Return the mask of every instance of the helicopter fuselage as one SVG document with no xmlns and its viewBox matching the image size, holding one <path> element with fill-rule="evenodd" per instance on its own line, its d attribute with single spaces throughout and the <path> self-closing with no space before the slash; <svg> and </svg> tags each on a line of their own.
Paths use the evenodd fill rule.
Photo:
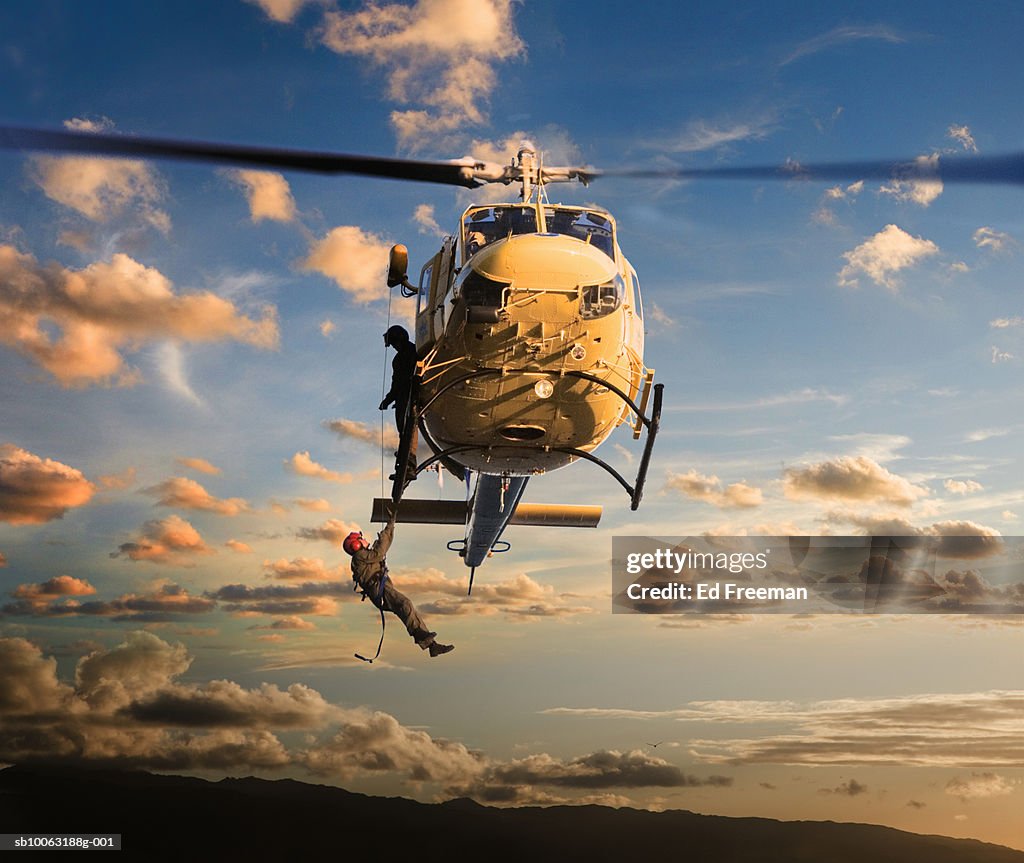
<svg viewBox="0 0 1024 863">
<path fill-rule="evenodd" d="M 636 273 L 619 251 L 612 216 L 597 209 L 533 204 L 470 207 L 463 216 L 458 237 L 450 237 L 421 273 L 416 328 L 420 368 L 419 404 L 423 407 L 422 420 L 432 445 L 449 453 L 450 462 L 484 474 L 533 475 L 562 467 L 579 458 L 571 450 L 590 452 L 631 414 L 620 392 L 635 400 L 643 381 L 643 321 Z"/>
</svg>

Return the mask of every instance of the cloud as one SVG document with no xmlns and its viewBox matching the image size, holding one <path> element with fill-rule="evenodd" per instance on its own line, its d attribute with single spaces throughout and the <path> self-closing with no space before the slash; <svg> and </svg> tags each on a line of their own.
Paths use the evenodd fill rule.
<svg viewBox="0 0 1024 863">
<path fill-rule="evenodd" d="M 313 460 L 308 451 L 296 452 L 291 459 L 285 461 L 285 466 L 296 474 L 344 484 L 352 482 L 356 477 L 350 473 L 341 473 L 330 470 Z"/>
<path fill-rule="evenodd" d="M 780 66 L 784 66 L 804 57 L 810 56 L 843 44 L 866 40 L 874 40 L 887 42 L 891 44 L 900 44 L 906 42 L 906 38 L 885 25 L 840 26 L 803 42 L 781 61 Z"/>
<path fill-rule="evenodd" d="M 675 322 L 668 314 L 655 303 L 651 303 L 647 311 L 647 318 L 664 326 L 673 326 Z"/>
<path fill-rule="evenodd" d="M 97 589 L 86 580 L 66 575 L 61 575 L 49 579 L 43 583 L 33 584 L 21 584 L 11 592 L 11 596 L 26 603 L 28 607 L 39 609 L 63 597 L 85 596 L 95 594 Z"/>
<path fill-rule="evenodd" d="M 111 554 L 112 557 L 125 556 L 134 561 L 145 561 L 157 564 L 193 565 L 192 558 L 196 555 L 211 554 L 215 552 L 205 544 L 197 530 L 187 521 L 176 515 L 172 515 L 162 520 L 152 520 L 145 523 L 141 530 L 141 535 L 135 539 L 119 546 L 119 551 Z"/>
<path fill-rule="evenodd" d="M 217 728 L 269 728 L 285 730 L 321 727 L 328 720 L 339 714 L 318 692 L 302 684 L 293 684 L 284 691 L 274 684 L 265 683 L 254 689 L 245 689 L 232 681 L 214 680 L 199 686 L 182 686 L 166 687 L 145 699 L 137 699 L 125 711 L 140 723 L 186 727 Z"/>
<path fill-rule="evenodd" d="M 750 401 L 715 403 L 689 403 L 684 406 L 670 410 L 677 410 L 685 412 L 704 411 L 745 411 L 759 409 L 769 409 L 797 404 L 803 404 L 821 401 L 840 406 L 849 401 L 847 396 L 833 394 L 827 390 L 814 388 L 804 388 L 800 390 L 764 396 Z"/>
<path fill-rule="evenodd" d="M 70 576 L 62 575 L 50 579 L 40 584 L 23 584 L 16 588 L 11 595 L 18 598 L 31 599 L 52 599 L 62 596 L 77 596 L 94 594 L 96 590 L 88 581 Z"/>
<path fill-rule="evenodd" d="M 44 658 L 38 648 L 27 640 L 20 638 L 0 638 L 0 718 L 30 716 L 36 713 L 46 713 L 70 706 L 71 689 L 56 680 L 56 659 Z"/>
<path fill-rule="evenodd" d="M 254 627 L 257 628 L 267 628 L 275 630 L 316 630 L 315 625 L 297 616 L 287 616 L 276 620 L 267 627 Z"/>
<path fill-rule="evenodd" d="M 78 470 L 55 460 L 40 457 L 9 443 L 0 444 L 0 520 L 13 524 L 38 524 L 60 518 L 70 509 L 86 504 L 96 491 L 95 486 Z"/>
<path fill-rule="evenodd" d="M 820 793 L 827 794 L 833 794 L 853 797 L 868 792 L 868 787 L 852 778 L 846 782 L 842 783 L 837 787 L 832 789 L 819 789 Z"/>
<path fill-rule="evenodd" d="M 945 593 L 938 599 L 938 605 L 943 611 L 1002 611 L 1020 613 L 1024 608 L 1024 583 L 994 586 L 976 570 L 959 571 L 950 569 L 943 575 L 936 578 L 936 582 Z M 975 557 L 984 557 L 981 553 Z"/>
<path fill-rule="evenodd" d="M 947 135 L 951 138 L 959 143 L 963 149 L 972 152 L 979 152 L 972 134 L 966 125 L 961 125 L 951 124 L 947 130 Z"/>
<path fill-rule="evenodd" d="M 722 484 L 717 476 L 707 476 L 700 474 L 695 470 L 691 470 L 684 474 L 669 473 L 665 488 L 677 491 L 690 498 L 707 502 L 721 508 L 752 508 L 763 504 L 763 496 L 761 490 L 742 482 L 731 484 L 723 489 Z"/>
<path fill-rule="evenodd" d="M 320 333 L 326 338 L 330 336 L 336 329 L 335 323 L 329 319 L 325 319 L 320 323 L 319 328 Z"/>
<path fill-rule="evenodd" d="M 858 274 L 864 274 L 877 284 L 895 292 L 900 285 L 894 274 L 914 266 L 922 260 L 939 252 L 938 246 L 932 242 L 906 233 L 894 224 L 890 224 L 852 251 L 844 253 L 847 263 L 837 276 L 840 286 L 858 286 Z"/>
<path fill-rule="evenodd" d="M 260 7 L 272 20 L 282 23 L 288 23 L 292 21 L 303 6 L 310 2 L 310 0 L 245 0 Z"/>
<path fill-rule="evenodd" d="M 222 473 L 221 469 L 215 466 L 205 459 L 194 457 L 177 457 L 176 462 L 183 466 L 208 475 L 218 475 Z"/>
<path fill-rule="evenodd" d="M 165 194 L 164 184 L 157 173 L 145 162 L 137 160 L 75 156 L 38 156 L 30 158 L 30 176 L 50 199 L 71 209 L 96 222 L 105 222 L 129 208 L 142 220 L 166 234 L 171 226 L 169 215 L 156 207 Z M 113 125 L 108 119 L 100 123 L 77 119 L 65 122 L 65 126 L 80 131 L 109 131 Z"/>
<path fill-rule="evenodd" d="M 992 772 L 973 773 L 967 778 L 955 777 L 949 780 L 945 787 L 945 793 L 958 797 L 962 802 L 1009 794 L 1014 790 L 1015 782 Z"/>
<path fill-rule="evenodd" d="M 354 592 L 347 567 L 341 565 L 333 570 L 326 570 L 321 561 L 305 564 L 311 575 L 319 580 L 295 584 L 274 583 L 255 587 L 243 584 L 229 584 L 207 593 L 205 598 L 222 603 L 229 613 L 245 616 L 264 614 L 279 616 L 293 616 L 304 614 L 331 616 L 337 613 L 337 602 L 356 602 L 361 598 Z M 291 569 L 298 578 L 303 564 L 283 560 L 278 562 L 285 574 Z M 274 563 L 266 561 L 267 578 L 274 576 Z"/>
<path fill-rule="evenodd" d="M 281 174 L 275 172 L 239 169 L 225 170 L 225 175 L 244 190 L 250 211 L 250 218 L 253 223 L 263 220 L 286 222 L 294 221 L 296 214 L 296 205 L 287 182 Z"/>
<path fill-rule="evenodd" d="M 1009 428 L 988 428 L 978 430 L 968 433 L 965 439 L 966 442 L 981 442 L 992 438 L 1009 435 L 1011 431 Z"/>
<path fill-rule="evenodd" d="M 174 508 L 200 510 L 228 516 L 232 516 L 251 511 L 248 503 L 242 498 L 219 499 L 213 496 L 196 481 L 183 477 L 172 477 L 157 485 L 142 489 L 142 493 L 158 497 L 157 505 Z"/>
<path fill-rule="evenodd" d="M 335 281 L 339 288 L 348 293 L 358 302 L 366 303 L 387 298 L 386 273 L 391 245 L 379 236 L 366 232 L 356 226 L 341 226 L 333 229 L 322 239 L 314 243 L 307 258 L 301 264 L 301 269 L 318 272 Z"/>
<path fill-rule="evenodd" d="M 391 113 L 391 121 L 402 146 L 415 149 L 444 138 L 468 126 L 486 123 L 486 102 L 497 83 L 495 64 L 521 55 L 526 50 L 514 27 L 511 0 L 419 0 L 412 7 L 402 4 L 372 4 L 350 13 L 333 10 L 325 12 L 319 36 L 326 46 L 337 53 L 363 58 L 383 69 L 388 81 L 388 97 L 399 104 L 418 106 Z"/>
<path fill-rule="evenodd" d="M 839 499 L 843 500 L 888 503 L 900 506 L 909 506 L 916 500 L 929 494 L 928 490 L 890 472 L 872 459 L 865 456 L 844 456 L 829 461 L 825 461 L 802 468 L 788 468 L 784 475 L 784 491 L 787 498 L 794 499 Z"/>
<path fill-rule="evenodd" d="M 464 744 L 436 739 L 425 732 L 404 727 L 391 715 L 378 711 L 363 711 L 361 715 L 353 713 L 340 731 L 329 739 L 308 750 L 304 758 L 305 765 L 314 773 L 342 778 L 349 778 L 360 773 L 401 772 L 414 781 L 458 782 L 479 774 L 482 768 L 482 757 L 470 751 Z"/>
<path fill-rule="evenodd" d="M 915 177 L 904 179 L 896 177 L 887 185 L 880 186 L 879 193 L 891 195 L 900 201 L 909 201 L 924 207 L 929 206 L 943 191 L 943 183 L 938 177 L 925 179 Z M 924 175 L 935 174 L 938 167 L 939 153 L 928 156 L 917 156 L 914 165 L 915 171 Z"/>
<path fill-rule="evenodd" d="M 845 189 L 841 186 L 837 186 L 827 189 L 824 195 L 826 199 L 835 200 L 841 200 L 850 197 L 856 197 L 863 191 L 864 185 L 864 181 L 860 180 L 846 186 Z"/>
<path fill-rule="evenodd" d="M 987 249 L 993 252 L 1000 252 L 1005 251 L 1016 244 L 1012 237 L 1007 233 L 998 231 L 988 226 L 984 226 L 977 229 L 972 236 L 977 247 L 981 249 Z"/>
<path fill-rule="evenodd" d="M 253 553 L 253 549 L 246 543 L 235 539 L 229 539 L 223 544 L 237 553 L 244 554 L 249 554 Z"/>
<path fill-rule="evenodd" d="M 0 243 L 0 343 L 9 345 L 42 367 L 66 387 L 115 382 L 128 386 L 138 381 L 138 374 L 124 366 L 123 350 L 136 350 L 146 342 L 170 339 L 191 342 L 234 340 L 265 349 L 276 348 L 279 339 L 274 308 L 264 307 L 262 320 L 242 316 L 231 302 L 209 292 L 175 294 L 169 279 L 120 252 L 107 261 L 94 263 L 78 271 L 55 264 L 41 266 L 34 257 Z M 50 324 L 60 331 L 56 339 L 51 335 Z"/>
<path fill-rule="evenodd" d="M 374 429 L 367 424 L 352 420 L 341 418 L 325 421 L 324 426 L 342 438 L 348 438 L 369 444 L 375 447 L 382 446 L 386 449 L 396 450 L 399 444 L 397 432 L 389 424 L 384 428 L 382 444 L 380 428 Z"/>
<path fill-rule="evenodd" d="M 341 781 L 363 776 L 394 776 L 417 784 L 434 783 L 443 787 L 445 796 L 471 794 L 492 802 L 558 801 L 536 789 L 544 787 L 568 789 L 726 787 L 733 781 L 727 776 L 694 777 L 665 761 L 642 752 L 600 751 L 565 760 L 542 754 L 507 762 L 492 759 L 459 743 L 403 726 L 393 715 L 364 708 L 344 708 L 327 702 L 319 692 L 302 684 L 244 687 L 232 681 L 182 682 L 193 660 L 183 645 L 168 643 L 150 632 L 135 631 L 114 649 L 96 649 L 78 661 L 72 684 L 57 678 L 57 661 L 23 638 L 0 638 L 0 761 L 22 763 L 40 760 L 174 771 L 210 769 L 226 770 L 299 769 Z M 286 617 L 272 625 L 277 630 L 309 628 L 304 621 Z M 290 749 L 279 734 L 305 732 Z M 584 797 L 608 802 L 619 797 Z"/>
<path fill-rule="evenodd" d="M 1015 316 L 1011 318 L 998 318 L 990 321 L 990 327 L 1000 329 L 1024 326 L 1024 317 L 1019 316 Z"/>
<path fill-rule="evenodd" d="M 710 724 L 716 732 L 713 738 L 691 740 L 691 754 L 706 762 L 720 764 L 779 764 L 833 766 L 884 765 L 943 767 L 973 767 L 1018 766 L 1024 754 L 1024 691 L 997 691 L 819 701 L 805 704 L 788 701 L 733 700 L 692 702 L 676 709 L 647 711 L 618 708 L 549 708 L 543 713 L 607 719 L 672 720 Z M 770 726 L 770 732 L 763 736 L 728 737 L 716 725 Z"/>
<path fill-rule="evenodd" d="M 191 615 L 208 613 L 214 610 L 216 603 L 210 599 L 189 594 L 187 590 L 175 584 L 165 583 L 148 593 L 129 593 L 112 600 L 92 600 L 84 602 L 69 598 L 63 602 L 45 601 L 41 598 L 19 599 L 0 608 L 0 612 L 12 615 L 29 615 L 39 617 L 57 617 L 80 616 L 109 617 L 116 620 L 145 621 L 153 622 L 169 620 L 178 615 Z"/>
<path fill-rule="evenodd" d="M 270 684 L 247 690 L 230 681 L 213 681 L 199 685 L 178 683 L 177 678 L 188 669 L 191 659 L 181 644 L 172 645 L 147 632 L 132 632 L 118 648 L 96 651 L 79 661 L 73 687 L 56 679 L 56 662 L 24 639 L 0 639 L 0 761 L 25 762 L 40 759 L 171 770 L 242 767 L 248 769 L 283 767 L 292 759 L 271 730 L 317 728 L 338 714 L 317 692 L 297 683 L 284 690 Z"/>
<path fill-rule="evenodd" d="M 958 519 L 947 521 L 940 521 L 924 529 L 925 535 L 939 537 L 938 553 L 944 557 L 950 557 L 966 560 L 977 558 L 988 557 L 1002 551 L 1002 537 L 998 530 L 973 521 Z"/>
<path fill-rule="evenodd" d="M 188 401 L 196 405 L 203 406 L 203 401 L 193 389 L 189 381 L 185 362 L 185 358 L 180 345 L 172 341 L 167 341 L 157 347 L 154 354 L 158 371 L 168 388 Z"/>
<path fill-rule="evenodd" d="M 0 551 L 0 568 L 7 567 L 8 563 L 6 556 Z"/>
<path fill-rule="evenodd" d="M 857 525 L 869 535 L 932 538 L 937 540 L 930 548 L 942 556 L 958 559 L 972 559 L 988 557 L 1000 553 L 1004 548 L 1001 534 L 995 529 L 967 520 L 949 520 L 935 523 L 929 526 L 917 527 L 902 517 L 890 515 L 872 515 L 866 516 L 854 513 L 843 513 L 829 512 L 826 520 L 833 522 L 846 522 Z"/>
<path fill-rule="evenodd" d="M 991 346 L 991 364 L 997 364 L 1014 360 L 1015 356 L 1012 352 L 1003 351 L 995 346 Z"/>
<path fill-rule="evenodd" d="M 97 478 L 100 487 L 106 490 L 122 490 L 135 483 L 137 471 L 136 467 L 130 467 L 117 474 L 102 475 Z"/>
<path fill-rule="evenodd" d="M 275 561 L 263 560 L 263 566 L 266 577 L 285 580 L 300 579 L 324 580 L 331 579 L 349 579 L 350 573 L 346 566 L 339 566 L 329 570 L 322 559 L 316 558 L 297 557 L 291 560 L 281 558 Z"/>
<path fill-rule="evenodd" d="M 296 532 L 296 536 L 301 539 L 312 540 L 325 540 L 340 547 L 345 537 L 351 532 L 360 530 L 358 525 L 346 523 L 336 519 L 329 519 L 322 524 L 314 528 L 301 528 Z"/>
<path fill-rule="evenodd" d="M 698 119 L 690 121 L 681 132 L 669 139 L 661 139 L 651 142 L 650 147 L 661 152 L 678 153 L 700 152 L 715 149 L 734 142 L 749 140 L 764 140 L 772 130 L 777 120 L 771 115 L 743 121 L 715 120 Z"/>
<path fill-rule="evenodd" d="M 896 460 L 903 457 L 898 452 L 912 443 L 912 439 L 904 435 L 889 434 L 857 433 L 857 434 L 830 435 L 829 440 L 842 444 L 846 448 L 851 456 L 864 456 L 881 463 Z"/>
<path fill-rule="evenodd" d="M 943 485 L 950 493 L 960 495 L 968 495 L 985 489 L 981 484 L 973 480 L 967 480 L 963 481 L 950 479 L 945 479 Z"/>
<path fill-rule="evenodd" d="M 837 220 L 835 213 L 829 205 L 837 201 L 849 201 L 857 197 L 863 190 L 865 181 L 861 180 L 848 185 L 844 187 L 837 185 L 826 190 L 819 208 L 812 215 L 814 221 L 827 225 L 835 225 Z"/>
<path fill-rule="evenodd" d="M 330 502 L 323 498 L 317 499 L 308 499 L 298 498 L 293 501 L 297 506 L 307 511 L 320 512 L 325 512 L 330 511 L 331 507 Z"/>
<path fill-rule="evenodd" d="M 445 237 L 448 233 L 442 229 L 436 219 L 434 206 L 427 204 L 421 204 L 416 207 L 413 217 L 413 221 L 417 224 L 420 233 L 432 236 Z"/>
<path fill-rule="evenodd" d="M 558 618 L 591 613 L 592 609 L 586 606 L 569 605 L 568 596 L 557 594 L 552 586 L 540 584 L 523 572 L 504 581 L 475 584 L 472 596 L 467 596 L 467 578 L 448 578 L 442 571 L 432 568 L 415 571 L 398 571 L 393 574 L 398 587 L 418 595 L 441 594 L 440 598 L 429 602 L 419 601 L 418 606 L 424 614 L 458 616 L 488 616 L 502 613 L 509 619 L 521 621 L 552 617 Z"/>
<path fill-rule="evenodd" d="M 482 778 L 482 784 L 508 786 L 539 785 L 586 789 L 659 787 L 670 788 L 713 786 L 728 786 L 733 783 L 730 777 L 713 776 L 702 779 L 686 774 L 676 766 L 662 759 L 638 750 L 623 753 L 615 750 L 603 750 L 565 761 L 546 754 L 536 755 L 492 767 Z"/>
</svg>

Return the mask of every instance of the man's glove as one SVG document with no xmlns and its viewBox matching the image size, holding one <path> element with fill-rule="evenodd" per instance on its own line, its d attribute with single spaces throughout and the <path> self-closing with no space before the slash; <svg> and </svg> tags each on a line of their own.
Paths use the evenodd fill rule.
<svg viewBox="0 0 1024 863">
<path fill-rule="evenodd" d="M 394 401 L 391 397 L 387 397 L 381 401 L 379 405 L 379 410 L 386 410 Z"/>
</svg>

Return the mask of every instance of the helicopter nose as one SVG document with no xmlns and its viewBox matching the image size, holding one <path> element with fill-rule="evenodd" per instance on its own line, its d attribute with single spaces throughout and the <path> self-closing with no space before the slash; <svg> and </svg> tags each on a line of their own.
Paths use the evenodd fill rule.
<svg viewBox="0 0 1024 863">
<path fill-rule="evenodd" d="M 472 268 L 484 277 L 501 282 L 512 283 L 517 289 L 574 288 L 581 284 L 599 284 L 614 277 L 617 268 L 614 262 L 602 251 L 575 238 L 556 234 L 530 234 L 512 237 L 481 250 L 472 260 Z"/>
</svg>

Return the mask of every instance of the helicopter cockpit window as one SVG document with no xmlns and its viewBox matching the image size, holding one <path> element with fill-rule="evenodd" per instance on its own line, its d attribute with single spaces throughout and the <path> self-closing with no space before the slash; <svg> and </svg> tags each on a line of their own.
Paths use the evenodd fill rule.
<svg viewBox="0 0 1024 863">
<path fill-rule="evenodd" d="M 417 300 L 417 313 L 423 312 L 428 304 L 433 270 L 433 261 L 424 266 L 421 271 L 419 288 Z"/>
<path fill-rule="evenodd" d="M 479 307 L 497 309 L 502 307 L 504 302 L 504 291 L 510 285 L 489 278 L 467 266 L 460 276 L 455 289 L 463 298 L 467 307 Z"/>
<path fill-rule="evenodd" d="M 600 318 L 613 312 L 621 307 L 625 294 L 625 284 L 621 276 L 617 274 L 612 281 L 599 285 L 585 286 L 581 288 L 580 299 L 580 314 L 583 319 L 589 319 Z"/>
<path fill-rule="evenodd" d="M 496 207 L 484 207 L 468 212 L 464 218 L 465 256 L 467 258 L 494 241 L 515 235 L 533 233 L 537 232 L 536 211 L 530 206 L 498 206 Z"/>
<path fill-rule="evenodd" d="M 545 218 L 549 232 L 575 237 L 598 248 L 614 260 L 614 226 L 609 217 L 601 212 L 582 210 L 560 209 L 551 209 L 545 211 Z"/>
</svg>

